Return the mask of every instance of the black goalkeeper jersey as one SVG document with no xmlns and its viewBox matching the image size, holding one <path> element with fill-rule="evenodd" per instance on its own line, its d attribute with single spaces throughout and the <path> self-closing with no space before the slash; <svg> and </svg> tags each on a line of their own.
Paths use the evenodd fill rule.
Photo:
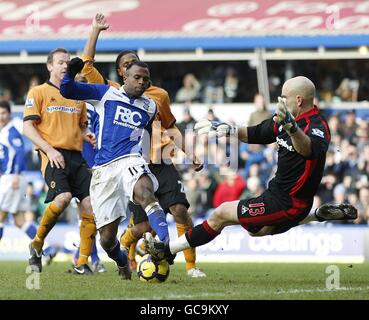
<svg viewBox="0 0 369 320">
<path fill-rule="evenodd" d="M 287 194 L 293 204 L 303 207 L 311 205 L 315 194 L 321 181 L 325 164 L 326 154 L 330 141 L 330 133 L 327 123 L 320 114 L 318 109 L 315 105 L 312 109 L 296 118 L 297 124 L 311 139 L 311 154 L 307 159 L 294 150 L 290 136 L 286 132 L 283 128 L 274 122 L 272 118 L 266 120 L 256 126 L 248 127 L 248 143 L 253 144 L 269 144 L 274 142 L 278 142 L 278 162 L 276 175 L 269 183 L 268 189 L 274 194 L 283 194 L 283 199 Z"/>
</svg>

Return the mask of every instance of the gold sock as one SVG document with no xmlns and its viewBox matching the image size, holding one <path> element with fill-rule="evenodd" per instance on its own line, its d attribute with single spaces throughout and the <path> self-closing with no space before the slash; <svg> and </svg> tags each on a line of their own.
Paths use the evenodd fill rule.
<svg viewBox="0 0 369 320">
<path fill-rule="evenodd" d="M 80 252 L 79 257 L 77 262 L 77 266 L 83 265 L 88 263 L 88 257 L 91 255 L 92 247 L 95 238 L 96 232 L 96 227 L 93 215 L 88 213 L 82 213 L 82 219 L 80 227 Z"/>
<path fill-rule="evenodd" d="M 32 246 L 40 253 L 41 253 L 45 238 L 53 227 L 57 221 L 58 218 L 60 214 L 63 210 L 58 207 L 54 202 L 53 202 L 49 204 L 45 210 L 41 220 L 35 237 L 32 242 Z"/>
<path fill-rule="evenodd" d="M 126 248 L 130 248 L 131 244 L 137 241 L 136 237 L 134 236 L 132 232 L 132 228 L 130 227 L 129 226 L 121 236 L 120 241 L 121 246 Z"/>
<path fill-rule="evenodd" d="M 189 248 L 183 251 L 186 263 L 186 269 L 187 271 L 191 269 L 196 267 L 196 252 L 195 248 Z M 183 235 L 189 230 L 192 228 L 190 225 L 184 224 L 176 223 L 178 237 L 182 236 Z"/>
</svg>

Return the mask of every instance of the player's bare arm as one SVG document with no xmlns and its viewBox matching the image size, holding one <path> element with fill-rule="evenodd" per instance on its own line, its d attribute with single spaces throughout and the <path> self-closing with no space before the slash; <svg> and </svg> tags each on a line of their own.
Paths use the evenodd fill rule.
<svg viewBox="0 0 369 320">
<path fill-rule="evenodd" d="M 96 45 L 100 32 L 108 29 L 110 26 L 107 22 L 107 21 L 104 15 L 100 13 L 97 13 L 92 22 L 92 29 L 89 37 L 84 48 L 84 54 L 93 58 L 94 58 L 96 50 Z"/>
<path fill-rule="evenodd" d="M 35 120 L 25 120 L 23 126 L 23 131 L 24 135 L 28 137 L 32 142 L 36 146 L 44 152 L 47 156 L 50 162 L 51 167 L 55 167 L 65 169 L 65 163 L 63 155 L 55 149 L 41 137 L 39 133 L 35 127 Z"/>
<path fill-rule="evenodd" d="M 293 146 L 296 151 L 300 154 L 305 157 L 309 157 L 311 154 L 311 141 L 309 137 L 299 128 L 297 130 L 295 134 L 290 135 Z"/>
<path fill-rule="evenodd" d="M 96 135 L 88 129 L 87 125 L 83 125 L 81 126 L 82 132 L 83 140 L 93 145 L 94 149 L 96 149 L 97 144 Z"/>
<path fill-rule="evenodd" d="M 171 132 L 171 133 L 170 137 L 178 149 L 182 150 L 185 155 L 191 160 L 194 166 L 195 171 L 197 172 L 202 170 L 203 168 L 203 163 L 198 158 L 195 153 L 193 153 L 191 148 L 186 148 L 186 145 L 185 138 L 181 133 L 178 128 L 174 125 L 170 128 Z"/>
</svg>

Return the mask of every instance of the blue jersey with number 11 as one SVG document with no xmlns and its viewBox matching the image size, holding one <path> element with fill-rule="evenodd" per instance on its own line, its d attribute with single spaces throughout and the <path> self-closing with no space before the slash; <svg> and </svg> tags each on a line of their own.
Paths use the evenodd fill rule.
<svg viewBox="0 0 369 320">
<path fill-rule="evenodd" d="M 60 91 L 63 96 L 69 99 L 83 100 L 95 107 L 96 115 L 95 124 L 97 143 L 97 150 L 94 162 L 94 167 L 103 165 L 129 155 L 141 155 L 144 140 L 148 147 L 151 133 L 151 127 L 156 111 L 156 105 L 154 101 L 147 97 L 143 96 L 136 98 L 129 97 L 125 92 L 123 88 L 118 89 L 110 86 L 99 84 L 88 84 L 74 81 L 67 73 L 61 83 Z"/>
</svg>

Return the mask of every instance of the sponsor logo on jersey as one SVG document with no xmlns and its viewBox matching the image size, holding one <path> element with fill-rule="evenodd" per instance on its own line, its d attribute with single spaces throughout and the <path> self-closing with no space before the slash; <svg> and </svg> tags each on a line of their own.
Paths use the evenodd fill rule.
<svg viewBox="0 0 369 320">
<path fill-rule="evenodd" d="M 317 137 L 324 138 L 324 132 L 316 128 L 313 128 L 312 131 L 312 135 L 319 136 Z"/>
<path fill-rule="evenodd" d="M 62 106 L 49 106 L 46 108 L 46 112 L 50 113 L 57 112 L 73 113 L 80 114 L 81 112 L 81 108 L 72 107 Z"/>
<path fill-rule="evenodd" d="M 34 99 L 32 98 L 27 98 L 25 104 L 26 108 L 32 108 L 34 105 Z"/>
<path fill-rule="evenodd" d="M 286 140 L 282 139 L 281 139 L 277 137 L 276 140 L 279 146 L 281 146 L 292 152 L 294 151 L 293 147 L 289 145 L 288 144 Z"/>
<path fill-rule="evenodd" d="M 119 125 L 127 127 L 133 129 L 137 129 L 141 124 L 142 116 L 139 112 L 131 110 L 122 106 L 117 106 L 117 107 L 113 123 Z"/>
</svg>

